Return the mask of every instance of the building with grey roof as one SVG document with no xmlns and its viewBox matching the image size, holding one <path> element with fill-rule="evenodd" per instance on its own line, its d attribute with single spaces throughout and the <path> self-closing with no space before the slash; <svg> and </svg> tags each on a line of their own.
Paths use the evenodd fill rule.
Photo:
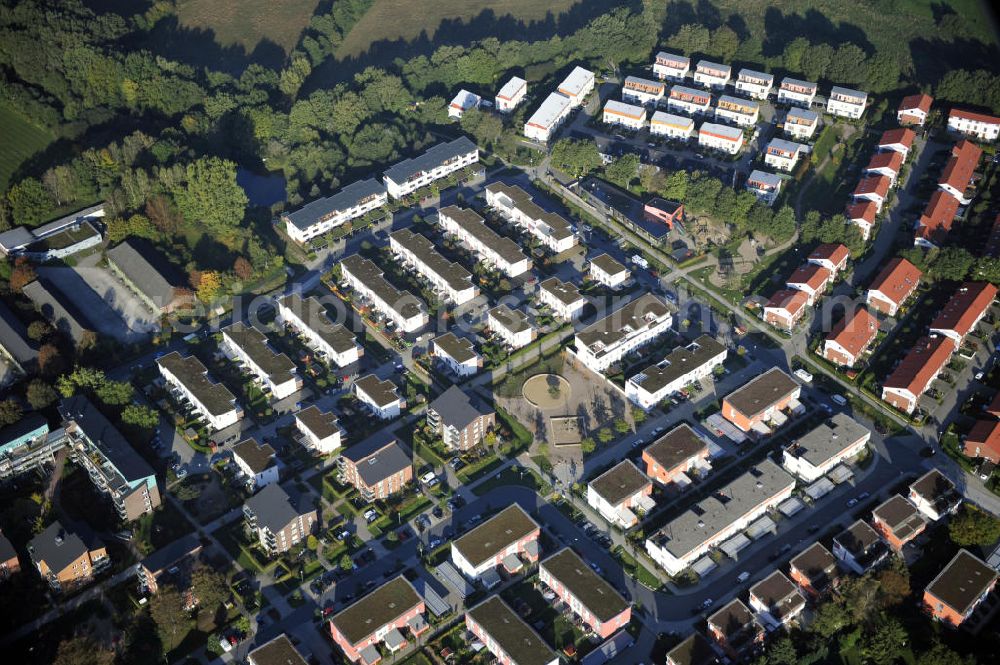
<svg viewBox="0 0 1000 665">
<path fill-rule="evenodd" d="M 463 136 L 451 141 L 435 145 L 416 157 L 404 160 L 385 170 L 383 179 L 389 195 L 395 199 L 403 198 L 419 189 L 477 162 L 479 158 L 478 147 L 468 137 Z"/>
<path fill-rule="evenodd" d="M 805 590 L 815 595 L 825 592 L 837 578 L 838 570 L 836 559 L 827 548 L 817 541 L 789 561 L 789 576 Z"/>
<path fill-rule="evenodd" d="M 302 444 L 310 451 L 320 454 L 330 454 L 341 446 L 343 437 L 336 415 L 331 412 L 322 411 L 314 404 L 295 413 L 296 426 L 300 433 Z"/>
<path fill-rule="evenodd" d="M 279 323 L 291 328 L 300 335 L 312 350 L 340 369 L 358 361 L 363 355 L 363 348 L 357 340 L 357 335 L 342 324 L 336 323 L 331 319 L 322 303 L 315 297 L 302 298 L 301 294 L 294 292 L 276 299 Z"/>
<path fill-rule="evenodd" d="M 111 269 L 142 302 L 154 312 L 164 314 L 192 305 L 194 301 L 193 291 L 185 286 L 183 278 L 178 269 L 174 266 L 150 243 L 144 239 L 131 237 L 106 252 L 108 265 Z"/>
<path fill-rule="evenodd" d="M 568 250 L 579 242 L 572 224 L 558 213 L 547 211 L 534 202 L 533 198 L 519 186 L 495 181 L 486 187 L 486 203 L 500 213 L 504 218 L 530 234 L 552 252 L 557 253 Z"/>
<path fill-rule="evenodd" d="M 76 344 L 83 342 L 88 334 L 93 332 L 97 327 L 80 307 L 61 291 L 55 283 L 45 277 L 40 277 L 34 281 L 24 286 L 22 292 L 34 305 L 36 309 L 56 330 L 65 335 Z"/>
<path fill-rule="evenodd" d="M 828 420 L 789 444 L 783 451 L 783 466 L 789 471 L 807 482 L 812 482 L 827 473 L 840 463 L 855 457 L 863 452 L 871 436 L 871 431 L 844 413 L 840 411 Z"/>
<path fill-rule="evenodd" d="M 728 354 L 726 347 L 714 338 L 707 335 L 701 335 L 694 341 L 684 346 L 677 346 L 662 360 L 642 370 L 629 378 L 625 384 L 626 396 L 636 405 L 648 410 L 660 403 L 671 395 L 698 381 L 711 377 L 715 369 L 722 366 Z"/>
<path fill-rule="evenodd" d="M 565 320 L 571 321 L 581 316 L 587 303 L 586 299 L 580 292 L 576 285 L 569 282 L 565 282 L 554 276 L 539 282 L 538 296 L 541 303 L 549 307 L 555 315 Z"/>
<path fill-rule="evenodd" d="M 760 613 L 765 622 L 772 626 L 787 625 L 797 617 L 805 608 L 806 602 L 794 583 L 780 571 L 776 570 L 770 575 L 750 588 L 749 599 L 750 607 Z"/>
<path fill-rule="evenodd" d="M 23 255 L 37 261 L 45 261 L 69 256 L 99 244 L 103 238 L 92 223 L 106 214 L 102 203 L 70 214 L 64 217 L 30 229 L 22 226 L 0 233 L 0 252 L 7 256 Z"/>
<path fill-rule="evenodd" d="M 15 371 L 9 378 L 12 379 L 17 375 L 33 374 L 37 370 L 38 352 L 36 344 L 27 337 L 27 331 L 24 325 L 5 303 L 0 302 L 0 354 Z M 0 377 L 0 385 L 4 384 L 4 377 Z"/>
<path fill-rule="evenodd" d="M 369 374 L 356 380 L 353 385 L 353 391 L 358 400 L 371 409 L 373 413 L 381 419 L 386 420 L 399 416 L 406 405 L 404 400 L 399 395 L 397 386 L 389 379 L 381 380 L 374 374 Z"/>
<path fill-rule="evenodd" d="M 748 651 L 753 645 L 762 643 L 764 636 L 764 630 L 753 613 L 741 599 L 735 598 L 707 618 L 707 631 L 710 637 L 732 658 L 738 658 Z"/>
<path fill-rule="evenodd" d="M 650 497 L 652 486 L 651 480 L 629 460 L 623 460 L 587 484 L 587 503 L 611 523 L 627 528 L 637 523 L 638 519 L 633 511 L 637 509 L 647 513 L 655 504 Z"/>
<path fill-rule="evenodd" d="M 141 591 L 148 593 L 156 593 L 160 581 L 165 577 L 176 579 L 181 572 L 181 568 L 186 569 L 184 573 L 189 573 L 197 557 L 203 549 L 202 543 L 197 533 L 192 532 L 186 534 L 169 544 L 156 550 L 144 558 L 136 567 L 136 572 Z"/>
<path fill-rule="evenodd" d="M 526 315 L 519 310 L 512 309 L 505 304 L 501 304 L 487 312 L 487 326 L 489 330 L 513 350 L 521 348 L 535 339 L 536 332 L 530 324 Z"/>
<path fill-rule="evenodd" d="M 961 549 L 924 590 L 923 604 L 935 618 L 957 627 L 967 620 L 995 587 L 998 578 L 997 571 L 965 549 Z"/>
<path fill-rule="evenodd" d="M 609 288 L 615 289 L 620 287 L 630 278 L 631 274 L 627 268 L 608 254 L 603 253 L 589 259 L 589 269 L 588 274 L 589 278 Z"/>
<path fill-rule="evenodd" d="M 517 277 L 529 271 L 532 265 L 530 260 L 522 251 L 520 246 L 509 238 L 500 235 L 487 225 L 481 216 L 472 210 L 451 205 L 438 210 L 438 220 L 446 232 L 457 237 L 475 253 L 484 262 L 511 277 Z"/>
<path fill-rule="evenodd" d="M 476 352 L 473 344 L 468 338 L 458 337 L 450 331 L 433 339 L 431 345 L 431 355 L 459 377 L 473 376 L 482 366 L 483 360 Z"/>
<path fill-rule="evenodd" d="M 445 259 L 435 248 L 433 243 L 425 236 L 404 228 L 390 234 L 390 248 L 396 257 L 409 267 L 415 270 L 431 284 L 432 288 L 446 300 L 458 305 L 472 300 L 478 293 L 478 289 L 473 283 L 471 273 L 459 264 Z"/>
<path fill-rule="evenodd" d="M 306 538 L 311 532 L 317 520 L 317 510 L 311 498 L 306 494 L 298 494 L 294 497 L 290 496 L 278 483 L 272 483 L 244 502 L 243 510 L 245 525 L 250 531 L 257 534 L 259 542 L 266 552 L 272 555 L 287 551 Z"/>
<path fill-rule="evenodd" d="M 532 628 L 525 623 L 499 596 L 494 595 L 466 612 L 465 617 L 466 628 L 479 638 L 499 661 L 513 665 L 558 665 L 559 657 Z"/>
<path fill-rule="evenodd" d="M 925 519 L 916 507 L 899 494 L 895 494 L 874 509 L 872 513 L 872 525 L 882 536 L 891 547 L 898 552 L 908 543 L 914 539 L 924 531 L 926 527 Z"/>
<path fill-rule="evenodd" d="M 594 372 L 602 372 L 631 352 L 658 338 L 669 330 L 673 321 L 671 309 L 663 300 L 647 292 L 576 334 L 574 345 L 578 359 Z"/>
<path fill-rule="evenodd" d="M 666 665 L 713 665 L 719 661 L 719 657 L 707 639 L 698 632 L 694 632 L 676 646 L 666 653 Z"/>
<path fill-rule="evenodd" d="M 248 486 L 252 489 L 256 490 L 271 484 L 278 483 L 280 472 L 274 448 L 268 443 L 258 443 L 253 437 L 232 445 L 232 458 Z"/>
<path fill-rule="evenodd" d="M 495 427 L 495 409 L 476 394 L 472 392 L 467 392 L 453 385 L 427 406 L 427 424 L 442 436 L 442 440 L 449 449 L 463 451 L 479 445 L 485 435 Z"/>
<path fill-rule="evenodd" d="M 235 397 L 225 386 L 210 379 L 207 368 L 194 356 L 181 356 L 179 352 L 174 351 L 156 360 L 161 374 L 172 390 L 175 397 L 188 404 L 207 422 L 211 429 L 218 431 L 237 423 L 243 416 L 243 410 L 238 404 Z"/>
<path fill-rule="evenodd" d="M 776 414 L 787 408 L 794 409 L 798 407 L 798 400 L 801 390 L 800 384 L 779 368 L 775 367 L 757 376 L 743 386 L 733 391 L 723 399 L 722 416 L 744 432 L 755 430 L 761 433 L 769 433 L 766 423 L 777 418 Z"/>
<path fill-rule="evenodd" d="M 59 521 L 55 521 L 44 530 L 29 541 L 27 550 L 32 562 L 42 577 L 55 592 L 71 592 L 91 583 L 96 575 L 110 566 L 111 562 L 104 544 L 86 525 L 74 525 L 66 527 Z"/>
<path fill-rule="evenodd" d="M 338 460 L 338 467 L 342 481 L 357 488 L 362 498 L 367 501 L 386 498 L 403 490 L 413 480 L 413 464 L 412 453 L 406 449 L 390 434 L 382 432 L 343 450 Z"/>
<path fill-rule="evenodd" d="M 315 200 L 292 212 L 283 213 L 282 218 L 289 237 L 298 242 L 304 243 L 315 238 L 387 204 L 388 197 L 385 185 L 374 179 L 366 179 L 349 184 L 333 195 Z"/>
<path fill-rule="evenodd" d="M 709 449 L 705 440 L 696 434 L 687 423 L 682 423 L 657 439 L 642 451 L 642 460 L 646 465 L 646 475 L 664 485 L 681 480 L 679 476 L 697 468 L 708 468 Z"/>
<path fill-rule="evenodd" d="M 748 527 L 756 519 L 791 496 L 795 486 L 795 478 L 769 459 L 765 459 L 759 464 L 666 524 L 661 530 L 646 539 L 646 548 L 651 557 L 672 576 L 681 572 L 714 547 Z"/>
<path fill-rule="evenodd" d="M 908 499 L 929 519 L 934 522 L 946 515 L 954 513 L 962 503 L 962 496 L 957 490 L 954 483 L 935 468 L 930 470 L 909 486 Z"/>
<path fill-rule="evenodd" d="M 298 374 L 295 364 L 285 354 L 274 351 L 269 344 L 265 335 L 251 325 L 238 321 L 222 329 L 222 341 L 220 348 L 229 359 L 241 364 L 243 369 L 249 372 L 264 391 L 269 393 L 273 400 L 283 399 L 293 394 L 302 388 L 303 380 Z"/>
<path fill-rule="evenodd" d="M 371 302 L 375 309 L 403 333 L 416 332 L 430 321 L 426 305 L 418 298 L 408 291 L 398 289 L 385 279 L 383 271 L 372 261 L 354 253 L 341 261 L 342 275 L 347 284 L 364 299 Z"/>
<path fill-rule="evenodd" d="M 861 520 L 858 520 L 834 538 L 832 551 L 833 555 L 847 567 L 860 576 L 885 560 L 888 554 L 888 548 L 879 535 L 869 524 Z"/>
</svg>

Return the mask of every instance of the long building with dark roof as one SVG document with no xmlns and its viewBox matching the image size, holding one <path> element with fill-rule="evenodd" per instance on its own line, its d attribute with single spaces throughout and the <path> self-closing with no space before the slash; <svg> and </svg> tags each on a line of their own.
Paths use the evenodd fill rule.
<svg viewBox="0 0 1000 665">
<path fill-rule="evenodd" d="M 414 192 L 467 166 L 477 163 L 479 158 L 478 146 L 466 137 L 462 136 L 451 141 L 435 145 L 416 157 L 401 161 L 385 171 L 383 179 L 389 195 L 394 199 L 400 199 Z"/>
<path fill-rule="evenodd" d="M 140 238 L 128 238 L 117 246 L 108 250 L 106 254 L 109 267 L 143 303 L 155 312 L 165 314 L 193 304 L 193 293 L 185 285 L 179 270 L 174 266 L 149 242 Z"/>
<path fill-rule="evenodd" d="M 587 367 L 596 372 L 601 372 L 620 360 L 628 353 L 658 338 L 669 330 L 673 321 L 671 308 L 663 301 L 654 295 L 647 293 L 637 298 L 576 334 L 575 343 L 576 355 Z"/>
<path fill-rule="evenodd" d="M 334 195 L 315 200 L 296 210 L 282 215 L 286 231 L 293 240 L 304 243 L 383 206 L 388 202 L 386 187 L 374 178 L 352 183 L 344 187 Z"/>
</svg>

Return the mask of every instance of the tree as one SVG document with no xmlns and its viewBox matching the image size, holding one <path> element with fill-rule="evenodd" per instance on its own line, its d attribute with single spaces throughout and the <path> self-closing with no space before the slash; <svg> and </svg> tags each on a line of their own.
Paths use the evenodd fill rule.
<svg viewBox="0 0 1000 665">
<path fill-rule="evenodd" d="M 883 615 L 880 619 L 872 633 L 863 639 L 861 650 L 866 660 L 877 665 L 888 665 L 895 662 L 902 654 L 907 642 L 907 633 L 901 622 L 895 617 Z"/>
<path fill-rule="evenodd" d="M 616 418 L 613 424 L 615 431 L 620 434 L 624 434 L 630 430 L 629 424 L 627 422 L 624 418 Z"/>
<path fill-rule="evenodd" d="M 134 392 L 133 386 L 128 381 L 107 381 L 98 387 L 94 394 L 106 405 L 111 406 L 122 406 L 131 403 Z"/>
<path fill-rule="evenodd" d="M 465 111 L 460 120 L 461 129 L 476 138 L 476 143 L 481 146 L 493 146 L 503 133 L 503 125 L 501 120 L 496 114 L 487 113 L 475 108 Z"/>
<path fill-rule="evenodd" d="M 29 263 L 25 257 L 19 257 L 15 260 L 15 264 L 10 274 L 9 283 L 11 290 L 19 294 L 27 284 L 35 280 L 37 275 L 33 266 Z"/>
<path fill-rule="evenodd" d="M 224 235 L 240 225 L 243 219 L 248 200 L 245 191 L 236 183 L 236 166 L 233 162 L 215 157 L 205 157 L 190 163 L 184 168 L 184 183 L 174 187 L 171 192 L 178 210 L 189 224 L 202 224 L 206 231 Z"/>
<path fill-rule="evenodd" d="M 596 145 L 593 141 L 569 139 L 559 139 L 553 146 L 551 152 L 551 162 L 554 168 L 564 172 L 573 177 L 581 177 L 601 167 L 602 161 Z"/>
<path fill-rule="evenodd" d="M 959 654 L 939 641 L 935 641 L 932 647 L 928 650 L 921 653 L 916 659 L 916 665 L 975 665 L 975 659 L 970 657 L 964 658 Z"/>
<path fill-rule="evenodd" d="M 185 608 L 185 596 L 176 588 L 169 585 L 164 585 L 150 598 L 149 605 L 150 615 L 155 623 L 165 651 L 169 652 L 178 645 L 180 641 L 186 634 L 189 627 L 190 619 L 189 613 Z"/>
<path fill-rule="evenodd" d="M 198 299 L 206 303 L 211 303 L 218 295 L 222 287 L 221 277 L 217 272 L 211 271 L 205 271 L 200 273 L 197 285 L 196 292 Z"/>
<path fill-rule="evenodd" d="M 7 200 L 10 208 L 14 223 L 20 225 L 34 226 L 44 219 L 55 206 L 55 201 L 39 180 L 28 177 L 11 187 L 7 194 Z"/>
<path fill-rule="evenodd" d="M 121 418 L 123 423 L 140 429 L 149 430 L 155 429 L 159 423 L 159 416 L 156 410 L 144 405 L 134 404 L 129 404 L 121 411 Z"/>
<path fill-rule="evenodd" d="M 56 346 L 52 344 L 44 344 L 39 348 L 38 357 L 38 361 L 39 369 L 42 375 L 52 377 L 61 373 L 65 364 L 61 354 Z"/>
<path fill-rule="evenodd" d="M 194 567 L 191 574 L 191 591 L 198 600 L 199 608 L 213 615 L 219 607 L 230 595 L 225 576 L 204 564 L 199 564 Z"/>
<path fill-rule="evenodd" d="M 968 251 L 960 247 L 946 247 L 939 252 L 929 268 L 929 274 L 934 280 L 960 281 L 964 279 L 973 265 L 974 259 Z"/>
<path fill-rule="evenodd" d="M 53 333 L 53 327 L 46 321 L 39 320 L 29 324 L 27 328 L 27 336 L 32 340 L 38 342 L 42 341 Z"/>
<path fill-rule="evenodd" d="M 37 410 L 45 408 L 59 399 L 58 394 L 50 384 L 41 379 L 34 379 L 28 385 L 26 389 L 26 399 L 31 406 Z"/>
<path fill-rule="evenodd" d="M 966 503 L 958 514 L 949 522 L 948 527 L 949 536 L 955 544 L 964 547 L 989 545 L 1000 539 L 1000 520 L 974 506 Z"/>
<path fill-rule="evenodd" d="M 905 565 L 900 561 L 898 565 L 882 571 L 877 577 L 879 588 L 881 605 L 886 608 L 902 604 L 911 593 L 909 573 Z"/>
<path fill-rule="evenodd" d="M 584 455 L 587 455 L 591 453 L 596 449 L 596 445 L 592 437 L 585 437 L 580 441 L 581 450 Z"/>
<path fill-rule="evenodd" d="M 99 644 L 89 637 L 85 636 L 78 636 L 61 641 L 57 650 L 53 665 L 112 665 L 115 661 L 115 653 Z"/>
<path fill-rule="evenodd" d="M 1000 284 L 1000 259 L 985 256 L 977 259 L 972 270 L 972 275 L 975 279 L 984 280 L 995 284 Z"/>
<path fill-rule="evenodd" d="M 628 153 L 615 160 L 610 164 L 605 167 L 605 175 L 608 180 L 624 188 L 629 188 L 633 180 L 638 176 L 638 172 L 640 165 L 640 160 L 638 155 L 634 153 Z"/>
<path fill-rule="evenodd" d="M 345 552 L 340 558 L 338 563 L 339 567 L 342 571 L 350 571 L 353 567 L 353 561 L 349 555 Z"/>
<path fill-rule="evenodd" d="M 767 660 L 770 665 L 798 665 L 799 662 L 797 650 L 791 639 L 786 636 L 774 642 L 768 651 Z"/>
<path fill-rule="evenodd" d="M 796 72 L 802 70 L 802 60 L 803 54 L 811 48 L 810 42 L 804 37 L 797 37 L 785 46 L 782 56 L 782 63 L 785 69 L 789 71 Z"/>
<path fill-rule="evenodd" d="M 800 67 L 805 78 L 810 81 L 816 81 L 826 77 L 828 69 L 834 53 L 833 48 L 827 44 L 819 44 L 813 46 L 802 53 Z"/>
<path fill-rule="evenodd" d="M 725 25 L 718 28 L 711 33 L 709 52 L 713 55 L 719 58 L 722 62 L 727 63 L 731 61 L 735 55 L 739 47 L 740 43 L 739 37 L 733 29 Z"/>
<path fill-rule="evenodd" d="M 822 604 L 818 607 L 813 620 L 808 624 L 808 630 L 819 635 L 824 638 L 828 639 L 839 632 L 850 624 L 850 616 L 841 603 L 831 600 Z"/>
<path fill-rule="evenodd" d="M 604 427 L 599 429 L 597 433 L 597 437 L 600 442 L 606 444 L 610 442 L 613 438 L 613 433 L 608 427 Z"/>
<path fill-rule="evenodd" d="M 710 41 L 710 34 L 708 29 L 702 25 L 692 23 L 681 26 L 677 33 L 670 38 L 669 43 L 672 47 L 676 48 L 689 55 L 693 53 L 707 53 Z"/>
<path fill-rule="evenodd" d="M 233 269 L 234 274 L 241 280 L 246 281 L 250 279 L 253 275 L 253 266 L 245 257 L 241 256 L 235 259 Z"/>
<path fill-rule="evenodd" d="M 23 410 L 18 402 L 10 398 L 0 401 L 0 426 L 4 426 L 11 425 L 20 421 L 23 415 Z"/>
<path fill-rule="evenodd" d="M 278 86 L 282 93 L 292 98 L 296 96 L 301 86 L 311 72 L 312 68 L 307 58 L 302 56 L 298 56 L 293 58 L 290 64 L 281 73 Z"/>
<path fill-rule="evenodd" d="M 318 550 L 319 545 L 319 541 L 314 534 L 308 534 L 306 541 L 306 546 L 309 550 L 314 551 Z"/>
</svg>

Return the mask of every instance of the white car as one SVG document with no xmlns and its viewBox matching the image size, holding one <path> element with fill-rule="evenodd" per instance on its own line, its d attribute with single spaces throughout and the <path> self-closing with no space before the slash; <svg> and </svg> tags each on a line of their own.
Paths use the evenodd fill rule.
<svg viewBox="0 0 1000 665">
<path fill-rule="evenodd" d="M 831 401 L 832 401 L 841 406 L 846 406 L 847 400 L 843 395 L 837 394 L 831 395 Z"/>
<path fill-rule="evenodd" d="M 423 475 L 420 479 L 422 483 L 427 484 L 431 482 L 436 476 L 436 475 L 432 470 Z"/>
<path fill-rule="evenodd" d="M 805 383 L 811 383 L 813 379 L 813 375 L 807 371 L 803 368 L 800 368 L 796 370 L 795 369 L 794 374 Z"/>
<path fill-rule="evenodd" d="M 227 639 L 224 636 L 219 638 L 219 644 L 223 651 L 227 653 L 231 652 L 233 647 Z"/>
</svg>

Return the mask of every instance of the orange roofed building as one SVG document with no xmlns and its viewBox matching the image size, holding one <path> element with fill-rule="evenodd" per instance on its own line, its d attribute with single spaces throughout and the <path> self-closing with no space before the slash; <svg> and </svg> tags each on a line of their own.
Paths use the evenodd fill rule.
<svg viewBox="0 0 1000 665">
<path fill-rule="evenodd" d="M 916 94 L 905 97 L 901 102 L 897 112 L 897 120 L 901 125 L 923 126 L 925 123 L 933 102 L 933 98 L 929 95 L 925 94 Z"/>
<path fill-rule="evenodd" d="M 998 291 L 996 287 L 986 282 L 966 282 L 961 285 L 930 325 L 930 332 L 940 334 L 951 338 L 957 346 L 961 344 L 965 338 L 983 318 L 994 301 Z"/>
<path fill-rule="evenodd" d="M 823 243 L 814 249 L 807 258 L 808 263 L 814 264 L 827 268 L 835 275 L 845 267 L 850 255 L 848 248 L 844 245 L 839 243 Z"/>
<path fill-rule="evenodd" d="M 853 367 L 875 339 L 879 328 L 877 319 L 865 307 L 861 307 L 852 313 L 847 315 L 837 323 L 825 340 L 822 351 L 822 357 L 836 365 L 847 367 Z"/>
<path fill-rule="evenodd" d="M 945 240 L 951 229 L 959 208 L 959 201 L 954 196 L 939 188 L 932 195 L 923 213 L 918 221 L 914 241 L 915 245 L 927 248 L 940 247 Z"/>
<path fill-rule="evenodd" d="M 973 143 L 967 140 L 961 140 L 952 149 L 950 158 L 946 165 L 938 184 L 939 188 L 957 198 L 962 205 L 967 205 L 971 202 L 973 194 L 971 190 L 976 169 L 983 151 Z"/>
<path fill-rule="evenodd" d="M 976 422 L 969 434 L 965 436 L 963 452 L 966 456 L 972 458 L 981 458 L 1000 465 L 1000 421 L 988 420 L 981 420 Z"/>
<path fill-rule="evenodd" d="M 861 179 L 853 193 L 854 200 L 868 200 L 873 202 L 880 211 L 885 202 L 892 184 L 891 180 L 887 176 L 881 175 L 871 175 Z"/>
<path fill-rule="evenodd" d="M 881 151 L 893 151 L 901 153 L 905 159 L 911 149 L 916 136 L 914 130 L 906 128 L 898 128 L 885 131 L 882 135 L 877 148 Z"/>
<path fill-rule="evenodd" d="M 848 205 L 845 211 L 845 216 L 849 222 L 859 227 L 865 240 L 867 240 L 875 223 L 878 211 L 878 207 L 873 201 L 864 200 L 858 200 Z"/>
<path fill-rule="evenodd" d="M 866 296 L 866 304 L 873 309 L 889 316 L 895 316 L 899 308 L 912 294 L 919 284 L 922 272 L 908 260 L 901 258 L 893 258 L 876 277 L 868 289 Z"/>
<path fill-rule="evenodd" d="M 883 175 L 889 177 L 892 185 L 895 186 L 899 172 L 903 164 L 904 158 L 901 153 L 894 151 L 887 151 L 874 153 L 864 171 L 865 175 Z"/>
<path fill-rule="evenodd" d="M 785 283 L 788 288 L 805 292 L 808 297 L 808 304 L 812 305 L 823 293 L 832 280 L 834 273 L 830 270 L 814 263 L 806 263 L 795 270 Z"/>
<path fill-rule="evenodd" d="M 943 369 L 956 349 L 954 342 L 949 337 L 940 336 L 925 336 L 918 340 L 892 373 L 883 383 L 882 392 L 883 401 L 910 415 L 916 408 L 918 399 L 930 386 L 933 381 Z"/>
<path fill-rule="evenodd" d="M 808 294 L 800 290 L 790 289 L 783 289 L 774 293 L 764 308 L 764 318 L 765 322 L 777 328 L 790 331 L 802 317 L 807 310 L 809 299 Z"/>
</svg>

